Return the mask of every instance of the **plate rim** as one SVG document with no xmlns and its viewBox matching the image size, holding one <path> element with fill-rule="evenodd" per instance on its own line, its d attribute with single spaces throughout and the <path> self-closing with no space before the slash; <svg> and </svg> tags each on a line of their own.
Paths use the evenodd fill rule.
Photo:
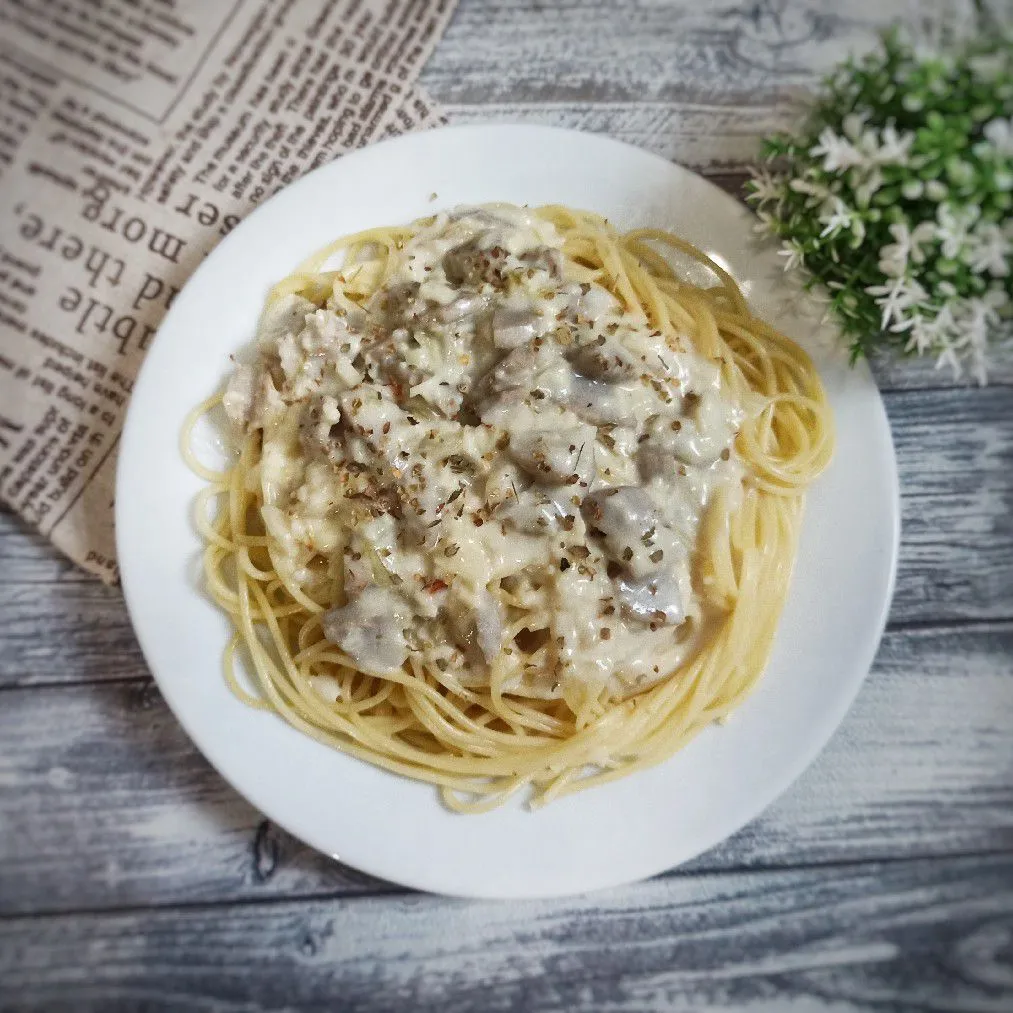
<svg viewBox="0 0 1013 1013">
<path fill-rule="evenodd" d="M 868 638 L 868 649 L 862 652 L 862 675 L 851 682 L 846 693 L 838 693 L 833 699 L 834 706 L 821 712 L 818 743 L 796 753 L 776 791 L 763 797 L 746 816 L 723 825 L 713 839 L 688 854 L 648 871 L 608 877 L 579 888 L 490 891 L 461 888 L 407 871 L 396 871 L 358 856 L 352 860 L 336 853 L 330 845 L 316 840 L 314 832 L 270 813 L 271 804 L 262 804 L 248 785 L 241 787 L 217 759 L 217 750 L 205 746 L 191 724 L 170 676 L 158 672 L 144 622 L 138 620 L 139 593 L 126 534 L 130 476 L 128 472 L 142 409 L 136 407 L 152 375 L 155 350 L 180 302 L 178 297 L 158 329 L 139 370 L 120 435 L 115 482 L 116 545 L 123 592 L 131 622 L 147 666 L 168 707 L 202 757 L 251 806 L 306 845 L 368 875 L 414 889 L 450 896 L 477 898 L 543 898 L 563 896 L 630 883 L 675 868 L 724 841 L 766 811 L 822 753 L 846 716 L 867 678 L 886 629 L 896 585 L 899 560 L 901 515 L 899 474 L 894 441 L 883 398 L 867 364 L 857 366 L 876 393 L 876 405 L 884 437 L 888 469 L 879 477 L 886 480 L 890 509 L 890 547 L 885 589 L 873 637 Z M 663 156 L 609 136 L 573 129 L 538 124 L 486 122 L 443 126 L 384 140 L 341 156 L 294 181 L 250 212 L 204 259 L 184 284 L 181 294 L 198 277 L 216 269 L 242 239 L 247 226 L 280 196 L 300 188 L 320 176 L 342 171 L 339 167 L 364 157 L 375 158 L 378 149 L 392 153 L 435 134 L 479 135 L 491 132 L 573 137 L 629 152 L 663 165 L 665 171 L 693 179 L 695 187 L 703 183 L 714 199 L 741 207 L 736 198 L 702 175 Z M 205 592 L 191 580 L 189 589 L 209 606 L 217 609 Z M 433 788 L 433 805 L 440 805 Z M 362 762 L 342 754 L 350 762 Z"/>
</svg>

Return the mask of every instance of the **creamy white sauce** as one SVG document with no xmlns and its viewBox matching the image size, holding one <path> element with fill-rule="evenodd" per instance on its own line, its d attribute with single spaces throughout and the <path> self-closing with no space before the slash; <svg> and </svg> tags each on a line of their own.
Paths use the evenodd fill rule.
<svg viewBox="0 0 1013 1013">
<path fill-rule="evenodd" d="M 723 392 L 718 367 L 629 314 L 604 287 L 566 277 L 560 238 L 552 226 L 527 209 L 498 205 L 441 213 L 404 246 L 388 282 L 361 306 L 334 297 L 323 309 L 296 295 L 283 298 L 264 315 L 255 364 L 237 367 L 224 396 L 226 413 L 244 430 L 263 429 L 263 458 L 256 478 L 267 489 L 264 518 L 289 570 L 310 593 L 328 588 L 343 573 L 345 603 L 324 615 L 324 635 L 370 671 L 390 671 L 419 650 L 463 685 L 483 684 L 496 658 L 507 666 L 509 690 L 539 696 L 568 696 L 606 687 L 618 697 L 665 677 L 700 629 L 701 607 L 690 576 L 702 515 L 716 489 L 740 490 L 743 470 L 733 445 L 743 411 Z M 511 641 L 507 631 L 528 611 L 530 631 Z M 543 653 L 532 666 L 518 644 Z"/>
</svg>

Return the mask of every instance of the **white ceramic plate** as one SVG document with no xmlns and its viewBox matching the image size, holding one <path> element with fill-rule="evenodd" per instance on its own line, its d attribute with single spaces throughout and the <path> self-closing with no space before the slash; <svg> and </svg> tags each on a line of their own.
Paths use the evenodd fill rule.
<svg viewBox="0 0 1013 1013">
<path fill-rule="evenodd" d="M 365 872 L 425 890 L 468 896 L 525 897 L 569 894 L 627 882 L 664 871 L 716 844 L 761 812 L 812 761 L 840 722 L 868 671 L 885 623 L 894 578 L 899 530 L 898 483 L 890 433 L 881 398 L 865 365 L 853 370 L 819 338 L 812 313 L 784 307 L 786 289 L 777 256 L 754 247 L 750 216 L 735 200 L 698 176 L 653 155 L 603 137 L 530 126 L 473 126 L 411 135 L 350 154 L 291 185 L 250 216 L 211 255 L 177 298 L 150 350 L 134 391 L 120 451 L 116 511 L 119 557 L 127 603 L 144 653 L 168 704 L 206 757 L 259 810 L 305 842 Z M 676 757 L 653 769 L 529 812 L 519 802 L 487 815 L 459 817 L 442 809 L 434 789 L 391 775 L 317 744 L 274 715 L 250 710 L 230 695 L 219 668 L 229 624 L 201 591 L 191 505 L 202 483 L 186 469 L 177 445 L 186 412 L 217 389 L 230 368 L 228 356 L 250 341 L 268 287 L 310 253 L 336 237 L 371 226 L 407 222 L 440 208 L 489 201 L 560 203 L 601 212 L 621 226 L 653 225 L 678 231 L 730 266 L 756 308 L 815 353 L 835 412 L 839 440 L 833 464 L 810 494 L 796 574 L 771 663 L 760 687 L 724 727 L 710 729 Z"/>
</svg>

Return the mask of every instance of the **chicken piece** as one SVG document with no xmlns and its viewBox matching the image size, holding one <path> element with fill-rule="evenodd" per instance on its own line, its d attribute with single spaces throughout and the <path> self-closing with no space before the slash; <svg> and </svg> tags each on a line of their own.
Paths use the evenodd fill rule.
<svg viewBox="0 0 1013 1013">
<path fill-rule="evenodd" d="M 343 650 L 367 671 L 380 673 L 394 671 L 403 665 L 409 655 L 403 629 L 412 619 L 409 608 L 400 596 L 387 589 L 372 586 L 367 588 L 344 606 L 329 610 L 322 616 L 322 626 L 325 637 Z"/>
<path fill-rule="evenodd" d="M 622 577 L 616 581 L 617 595 L 629 615 L 645 622 L 653 622 L 665 625 L 679 625 L 686 619 L 686 603 L 689 597 L 690 590 L 674 571 L 662 571 L 641 579 Z"/>
<path fill-rule="evenodd" d="M 494 344 L 499 349 L 514 349 L 527 344 L 544 331 L 545 324 L 538 312 L 529 306 L 504 305 L 494 311 L 492 323 Z"/>
<path fill-rule="evenodd" d="M 671 474 L 680 463 L 705 467 L 715 462 L 726 449 L 730 448 L 734 438 L 734 421 L 716 392 L 708 391 L 701 395 L 691 393 L 685 397 L 683 406 L 686 414 L 677 419 L 660 415 L 648 420 L 644 430 L 645 439 L 640 445 L 637 456 L 638 465 L 644 478 L 648 480 L 658 475 Z"/>
<path fill-rule="evenodd" d="M 642 578 L 662 568 L 666 568 L 683 555 L 682 544 L 675 532 L 663 523 L 659 510 L 644 489 L 634 486 L 621 486 L 599 490 L 584 499 L 581 512 L 589 529 L 601 539 L 605 553 L 635 579 Z"/>
</svg>

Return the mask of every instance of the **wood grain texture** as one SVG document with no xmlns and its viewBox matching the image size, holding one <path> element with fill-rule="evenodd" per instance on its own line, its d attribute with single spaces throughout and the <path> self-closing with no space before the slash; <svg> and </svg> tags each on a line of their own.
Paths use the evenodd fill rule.
<svg viewBox="0 0 1013 1013">
<path fill-rule="evenodd" d="M 770 103 L 751 106 L 747 117 L 741 108 L 717 104 L 620 101 L 601 103 L 571 102 L 514 102 L 465 105 L 452 102 L 444 105 L 451 124 L 488 123 L 521 123 L 568 128 L 610 136 L 707 174 L 737 169 L 755 163 L 759 137 L 789 128 L 797 115 L 793 105 Z"/>
<path fill-rule="evenodd" d="M 140 1009 L 150 1010 L 255 1011 L 330 1008 L 346 1011 L 567 1011 L 696 1011 L 706 1008 L 760 1013 L 965 1011 L 1007 1013 L 1013 1003 L 1013 858 L 918 862 L 674 878 L 564 902 L 470 903 L 419 897 L 377 897 L 136 912 L 112 916 L 74 915 L 0 922 L 0 1003 L 21 1011 Z"/>
<path fill-rule="evenodd" d="M 893 393 L 885 398 L 899 465 L 902 513 L 901 555 L 891 623 L 1013 617 L 1013 392 L 999 387 L 970 392 L 957 390 Z"/>
<path fill-rule="evenodd" d="M 569 99 L 584 102 L 678 103 L 682 107 L 702 102 L 745 110 L 807 89 L 849 52 L 862 52 L 874 46 L 878 30 L 899 19 L 909 20 L 913 5 L 907 0 L 851 0 L 845 5 L 818 0 L 722 0 L 705 6 L 690 0 L 646 0 L 618 3 L 611 0 L 486 0 L 482 3 L 462 3 L 420 79 L 439 102 L 461 105 L 556 103 Z M 971 7 L 964 4 L 933 4 L 934 13 L 943 7 Z"/>
<path fill-rule="evenodd" d="M 820 0 L 718 0 L 704 5 L 694 0 L 646 0 L 618 3 L 608 0 L 488 0 L 482 3 L 462 3 L 446 34 L 424 70 L 421 82 L 446 108 L 452 122 L 495 121 L 539 122 L 603 132 L 696 168 L 741 166 L 754 161 L 761 134 L 789 126 L 798 112 L 794 104 L 810 95 L 821 77 L 850 52 L 860 53 L 874 47 L 879 30 L 894 22 L 917 23 L 931 35 L 945 17 L 962 26 L 976 19 L 972 0 L 850 0 L 845 4 Z M 1008 0 L 993 0 L 997 13 Z"/>
<path fill-rule="evenodd" d="M 379 883 L 319 856 L 264 820 L 215 774 L 193 747 L 151 683 L 128 682 L 0 692 L 0 825 L 8 828 L 0 837 L 0 913 L 282 897 L 381 889 Z M 1013 623 L 993 627 L 900 631 L 887 635 L 874 669 L 855 706 L 823 756 L 784 797 L 756 821 L 690 866 L 695 871 L 835 862 L 855 859 L 1013 851 Z"/>
</svg>

